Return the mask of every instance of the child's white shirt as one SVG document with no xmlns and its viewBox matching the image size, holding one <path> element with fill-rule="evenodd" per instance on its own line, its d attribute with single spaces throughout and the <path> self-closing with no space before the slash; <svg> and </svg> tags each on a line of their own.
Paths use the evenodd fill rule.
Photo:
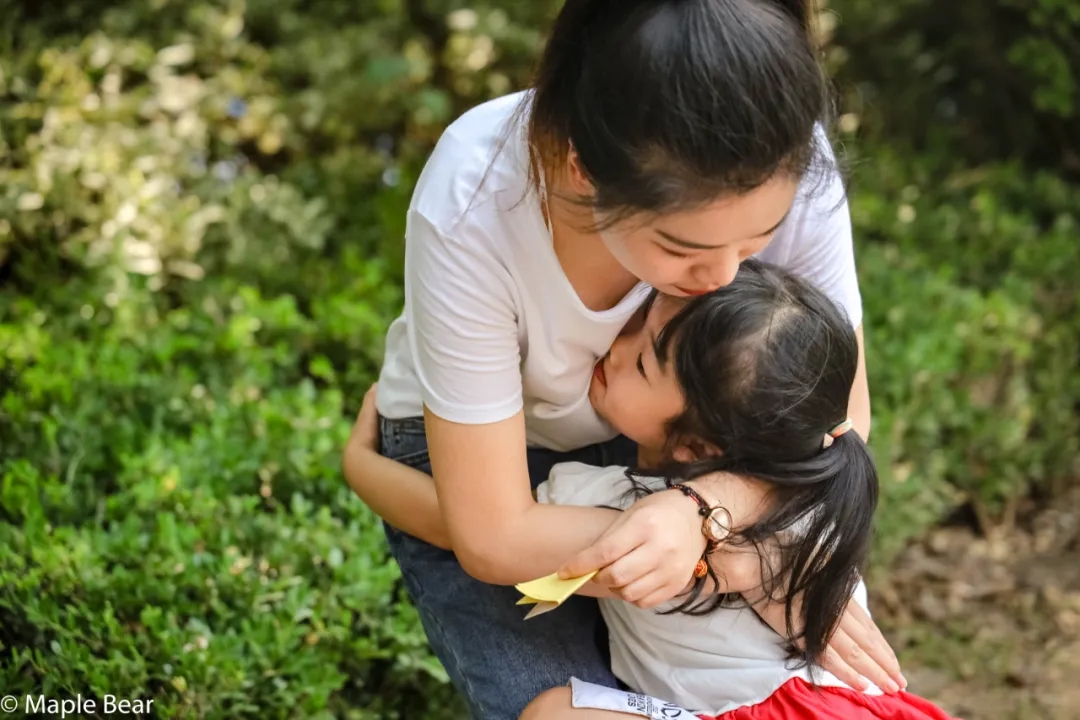
<svg viewBox="0 0 1080 720">
<path fill-rule="evenodd" d="M 644 610 L 620 600 L 600 599 L 600 607 L 609 630 L 613 674 L 638 692 L 671 701 L 695 712 L 715 715 L 764 701 L 790 679 L 798 677 L 811 682 L 807 668 L 793 669 L 794 663 L 786 659 L 783 640 L 748 608 L 721 608 L 700 617 L 683 614 L 662 615 L 657 612 L 675 606 L 678 602 L 653 610 Z M 576 463 L 564 463 L 554 467 L 548 480 L 537 489 L 538 501 L 550 504 L 626 508 L 633 504 L 632 485 L 623 466 L 602 468 Z M 815 674 L 816 684 L 847 687 L 833 675 L 819 669 Z M 867 605 L 865 586 L 860 582 L 854 597 L 863 608 Z M 637 478 L 649 487 L 663 488 L 663 479 Z"/>
</svg>

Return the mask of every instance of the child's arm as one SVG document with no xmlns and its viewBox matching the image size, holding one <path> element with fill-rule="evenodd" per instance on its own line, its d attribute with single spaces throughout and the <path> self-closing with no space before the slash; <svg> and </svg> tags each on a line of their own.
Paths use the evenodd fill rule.
<svg viewBox="0 0 1080 720">
<path fill-rule="evenodd" d="M 375 406 L 376 387 L 372 386 L 365 395 L 363 405 L 343 454 L 343 470 L 349 486 L 376 514 L 398 529 L 443 549 L 451 549 L 449 535 L 440 510 L 434 480 L 422 472 L 378 454 L 379 435 L 378 416 Z"/>
</svg>

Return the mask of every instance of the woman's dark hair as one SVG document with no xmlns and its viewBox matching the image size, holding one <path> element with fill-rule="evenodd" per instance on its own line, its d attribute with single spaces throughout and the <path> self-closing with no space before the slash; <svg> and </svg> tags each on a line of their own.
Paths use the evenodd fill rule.
<svg viewBox="0 0 1080 720">
<path fill-rule="evenodd" d="M 702 453 L 696 462 L 661 468 L 659 474 L 672 480 L 692 478 L 718 470 L 756 478 L 770 485 L 770 509 L 757 523 L 734 534 L 727 542 L 755 546 L 761 555 L 765 594 L 787 602 L 787 635 L 794 654 L 818 664 L 855 588 L 868 551 L 878 494 L 877 472 L 867 446 L 855 431 L 845 432 L 825 447 L 825 435 L 848 418 L 848 403 L 858 364 L 858 339 L 846 313 L 817 288 L 788 272 L 748 259 L 730 285 L 690 301 L 666 326 L 657 339 L 657 358 L 672 365 L 686 399 L 686 411 L 669 423 L 668 437 L 704 443 L 721 451 L 717 457 Z M 723 598 L 702 601 L 704 578 L 677 611 L 708 612 Z M 801 598 L 802 633 L 794 631 L 794 598 Z M 803 651 L 794 650 L 801 636 Z"/>
<path fill-rule="evenodd" d="M 811 31 L 811 0 L 567 0 L 558 16 L 541 59 L 528 112 L 528 130 L 534 183 L 538 187 L 544 171 L 563 167 L 572 146 L 596 192 L 592 197 L 575 199 L 593 205 L 605 226 L 639 213 L 664 213 L 698 206 L 727 195 L 750 191 L 782 172 L 801 179 L 812 166 L 828 167 L 827 142 L 814 137 L 815 124 L 826 119 L 828 91 Z"/>
</svg>

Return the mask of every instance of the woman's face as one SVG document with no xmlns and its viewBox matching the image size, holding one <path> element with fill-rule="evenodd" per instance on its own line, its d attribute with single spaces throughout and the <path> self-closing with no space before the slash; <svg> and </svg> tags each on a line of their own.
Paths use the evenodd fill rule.
<svg viewBox="0 0 1080 720">
<path fill-rule="evenodd" d="M 662 293 L 678 297 L 700 295 L 729 284 L 734 278 L 740 263 L 763 249 L 791 209 L 799 185 L 795 179 L 782 175 L 747 193 L 716 201 L 701 208 L 647 219 L 631 218 L 602 232 L 601 237 L 606 247 L 627 270 Z"/>
<path fill-rule="evenodd" d="M 612 346 L 608 354 L 596 364 L 589 390 L 589 398 L 596 412 L 619 432 L 647 450 L 658 451 L 667 446 L 667 424 L 685 410 L 685 401 L 671 362 L 661 362 L 656 353 L 656 337 L 687 301 L 659 294 L 651 304 L 642 308 L 627 325 Z"/>
</svg>

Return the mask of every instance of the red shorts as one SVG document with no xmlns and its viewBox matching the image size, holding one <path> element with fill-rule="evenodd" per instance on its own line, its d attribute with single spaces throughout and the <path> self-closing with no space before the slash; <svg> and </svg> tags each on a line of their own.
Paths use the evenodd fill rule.
<svg viewBox="0 0 1080 720">
<path fill-rule="evenodd" d="M 715 716 L 697 715 L 673 703 L 649 696 L 586 683 L 576 679 L 571 680 L 572 707 L 607 710 L 662 720 L 754 720 L 954 720 L 928 701 L 903 691 L 892 695 L 870 695 L 845 688 L 813 686 L 799 677 L 789 680 L 764 701 Z"/>
<path fill-rule="evenodd" d="M 892 695 L 870 695 L 846 688 L 813 686 L 800 678 L 792 678 L 763 702 L 724 713 L 718 716 L 698 716 L 704 720 L 954 720 L 950 716 L 926 700 L 903 691 Z"/>
</svg>

